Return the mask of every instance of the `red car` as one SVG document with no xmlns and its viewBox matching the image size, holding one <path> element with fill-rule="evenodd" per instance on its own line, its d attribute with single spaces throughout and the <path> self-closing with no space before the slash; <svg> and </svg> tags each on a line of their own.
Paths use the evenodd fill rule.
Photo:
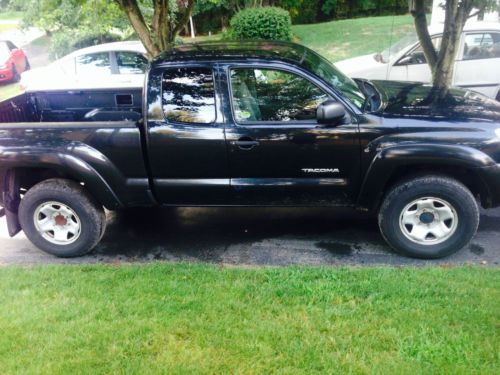
<svg viewBox="0 0 500 375">
<path fill-rule="evenodd" d="M 20 78 L 20 74 L 30 68 L 28 60 L 23 50 L 15 46 L 12 42 L 8 41 L 0 41 L 0 83 L 5 82 L 17 82 Z"/>
</svg>

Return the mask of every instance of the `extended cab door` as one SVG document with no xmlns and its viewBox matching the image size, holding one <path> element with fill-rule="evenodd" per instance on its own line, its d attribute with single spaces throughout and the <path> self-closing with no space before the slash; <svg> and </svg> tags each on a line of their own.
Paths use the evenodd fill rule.
<svg viewBox="0 0 500 375">
<path fill-rule="evenodd" d="M 225 104 L 226 114 L 226 136 L 229 152 L 232 200 L 235 204 L 290 205 L 343 205 L 351 203 L 352 189 L 358 181 L 360 152 L 358 142 L 358 127 L 348 115 L 343 124 L 331 127 L 319 125 L 316 120 L 316 110 L 319 104 L 334 97 L 318 82 L 303 72 L 285 65 L 274 64 L 268 66 L 226 65 L 224 69 L 228 93 Z"/>
<path fill-rule="evenodd" d="M 147 147 L 149 166 L 156 198 L 163 204 L 186 205 L 206 205 L 227 203 L 229 188 L 228 163 L 224 136 L 223 115 L 221 114 L 217 91 L 218 84 L 212 65 L 208 64 L 187 65 L 177 66 L 156 67 L 149 73 L 146 99 L 147 103 Z"/>
</svg>

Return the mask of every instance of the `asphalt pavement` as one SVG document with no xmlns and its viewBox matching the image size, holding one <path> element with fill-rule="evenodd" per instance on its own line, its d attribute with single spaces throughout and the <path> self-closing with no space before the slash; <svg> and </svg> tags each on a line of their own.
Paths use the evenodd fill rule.
<svg viewBox="0 0 500 375">
<path fill-rule="evenodd" d="M 0 264 L 9 265 L 47 264 L 54 263 L 108 263 L 147 262 L 159 260 L 176 262 L 180 261 L 249 266 L 319 265 L 368 265 L 375 264 L 398 265 L 447 265 L 478 264 L 498 266 L 500 259 L 500 208 L 482 211 L 480 227 L 471 244 L 452 256 L 438 260 L 419 260 L 407 258 L 394 253 L 384 241 L 379 233 L 375 217 L 354 211 L 341 209 L 284 208 L 193 208 L 167 209 L 135 209 L 108 213 L 108 229 L 102 241 L 93 252 L 84 257 L 69 259 L 60 259 L 44 253 L 34 247 L 21 232 L 14 238 L 8 238 L 5 219 L 0 219 Z"/>
</svg>

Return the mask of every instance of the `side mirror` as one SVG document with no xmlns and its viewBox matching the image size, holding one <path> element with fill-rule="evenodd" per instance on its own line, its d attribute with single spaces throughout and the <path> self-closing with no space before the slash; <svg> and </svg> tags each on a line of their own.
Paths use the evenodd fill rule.
<svg viewBox="0 0 500 375">
<path fill-rule="evenodd" d="M 411 55 L 407 55 L 400 59 L 397 63 L 397 65 L 409 65 L 413 64 L 413 56 Z"/>
<path fill-rule="evenodd" d="M 317 109 L 317 122 L 320 124 L 329 125 L 333 125 L 333 126 L 342 124 L 347 114 L 345 109 L 343 105 L 333 100 L 327 100 L 319 105 Z"/>
</svg>

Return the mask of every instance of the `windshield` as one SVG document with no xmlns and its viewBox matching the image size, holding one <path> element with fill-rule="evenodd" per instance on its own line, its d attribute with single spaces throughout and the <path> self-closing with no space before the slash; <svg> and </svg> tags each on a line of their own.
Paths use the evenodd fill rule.
<svg viewBox="0 0 500 375">
<path fill-rule="evenodd" d="M 334 67 L 328 60 L 313 52 L 308 52 L 304 62 L 309 70 L 342 92 L 358 109 L 362 110 L 365 98 L 357 85 L 353 80 L 346 76 Z"/>
<path fill-rule="evenodd" d="M 400 52 L 407 47 L 417 42 L 419 38 L 415 32 L 411 32 L 411 33 L 407 35 L 387 49 L 383 51 L 379 55 L 384 63 L 389 62 L 393 58 Z"/>
<path fill-rule="evenodd" d="M 10 55 L 10 51 L 8 48 L 6 43 L 0 43 L 0 64 L 2 64 L 6 62 L 9 59 Z"/>
</svg>

